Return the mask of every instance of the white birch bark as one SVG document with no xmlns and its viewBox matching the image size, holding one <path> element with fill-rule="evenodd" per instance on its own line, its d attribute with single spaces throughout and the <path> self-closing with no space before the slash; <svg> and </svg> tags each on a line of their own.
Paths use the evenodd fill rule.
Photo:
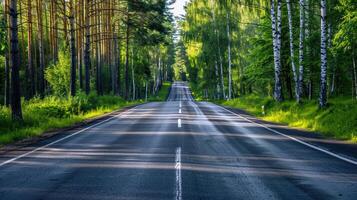
<svg viewBox="0 0 357 200">
<path fill-rule="evenodd" d="M 326 15 L 327 11 L 326 6 L 326 0 L 321 0 L 321 65 L 320 84 L 320 89 L 319 106 L 322 107 L 326 107 L 327 103 L 327 44 L 326 25 Z"/>
<path fill-rule="evenodd" d="M 275 75 L 274 97 L 276 101 L 281 101 L 283 100 L 282 95 L 282 90 L 280 77 L 281 71 L 280 48 L 281 50 L 281 0 L 277 0 L 278 5 L 277 6 L 277 14 L 275 14 L 275 4 L 274 0 L 270 0 L 271 4 L 271 10 L 272 26 L 273 46 L 274 57 Z"/>
<path fill-rule="evenodd" d="M 229 26 L 230 21 L 230 17 L 228 11 L 226 15 L 227 19 L 227 30 L 228 46 L 228 78 L 229 82 L 228 91 L 229 92 L 228 97 L 229 101 L 232 97 L 232 80 L 231 65 L 232 67 L 231 58 L 231 49 L 230 32 L 230 24 Z"/>
<path fill-rule="evenodd" d="M 299 70 L 298 89 L 298 93 L 299 93 L 298 97 L 297 102 L 300 102 L 300 99 L 302 95 L 303 87 L 304 65 L 303 67 L 304 57 L 304 52 L 305 28 L 305 23 L 304 8 L 305 4 L 304 0 L 300 0 L 299 2 L 300 10 L 300 27 L 299 46 Z"/>
<path fill-rule="evenodd" d="M 295 87 L 295 96 L 298 103 L 300 100 L 299 90 L 298 79 L 296 71 L 295 60 L 294 46 L 293 43 L 293 32 L 292 19 L 291 4 L 290 0 L 286 0 L 287 7 L 288 13 L 289 32 L 290 44 L 290 53 L 291 61 L 293 76 Z"/>
<path fill-rule="evenodd" d="M 218 74 L 218 65 L 216 60 L 215 63 L 215 73 L 216 77 L 220 76 Z M 217 99 L 218 97 L 219 99 L 220 89 L 220 85 L 218 82 L 216 88 L 217 86 L 217 94 L 219 95 L 215 95 Z"/>
</svg>

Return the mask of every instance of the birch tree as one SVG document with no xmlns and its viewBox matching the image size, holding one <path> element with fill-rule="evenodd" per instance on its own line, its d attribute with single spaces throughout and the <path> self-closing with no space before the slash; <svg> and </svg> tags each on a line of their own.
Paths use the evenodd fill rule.
<svg viewBox="0 0 357 200">
<path fill-rule="evenodd" d="M 321 48 L 320 46 L 321 54 L 321 63 L 320 82 L 320 89 L 319 106 L 322 108 L 327 106 L 327 44 L 326 25 L 326 14 L 327 16 L 326 7 L 326 0 L 321 0 L 321 27 Z"/>
<path fill-rule="evenodd" d="M 303 64 L 304 60 L 304 43 L 305 37 L 304 39 L 305 29 L 305 18 L 304 14 L 305 14 L 304 8 L 305 4 L 304 0 L 300 0 L 299 2 L 300 12 L 300 27 L 299 46 L 299 73 L 298 86 L 298 90 L 299 96 L 298 94 L 297 102 L 300 102 L 300 98 L 302 94 L 303 88 L 303 82 L 304 68 Z"/>
<path fill-rule="evenodd" d="M 270 14 L 271 12 L 272 30 L 273 43 L 274 61 L 275 85 L 274 88 L 274 97 L 276 101 L 283 101 L 282 91 L 281 78 L 280 79 L 281 73 L 281 57 L 280 53 L 281 47 L 281 0 L 277 0 L 277 12 L 275 12 L 275 4 L 274 0 L 269 1 L 271 5 Z"/>
<path fill-rule="evenodd" d="M 229 22 L 230 24 L 230 17 L 229 12 L 228 10 L 226 15 L 227 21 L 227 30 L 228 48 L 228 84 L 228 92 L 229 92 L 228 97 L 229 101 L 232 97 L 232 70 L 231 51 L 230 27 Z"/>
<path fill-rule="evenodd" d="M 289 35 L 290 53 L 290 57 L 292 70 L 295 87 L 295 93 L 296 101 L 299 102 L 300 100 L 300 96 L 298 80 L 295 63 L 295 58 L 294 45 L 293 32 L 292 17 L 291 4 L 290 0 L 286 0 L 288 15 L 288 19 Z"/>
</svg>

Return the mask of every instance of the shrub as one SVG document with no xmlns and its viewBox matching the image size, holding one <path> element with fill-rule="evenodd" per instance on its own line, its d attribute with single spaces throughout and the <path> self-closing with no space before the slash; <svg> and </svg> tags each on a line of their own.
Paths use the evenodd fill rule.
<svg viewBox="0 0 357 200">
<path fill-rule="evenodd" d="M 66 96 L 69 94 L 70 86 L 70 60 L 69 53 L 66 51 L 60 51 L 59 54 L 59 59 L 57 64 L 54 64 L 47 68 L 45 72 L 45 77 L 46 79 L 49 83 L 52 90 L 55 95 L 60 96 Z"/>
</svg>

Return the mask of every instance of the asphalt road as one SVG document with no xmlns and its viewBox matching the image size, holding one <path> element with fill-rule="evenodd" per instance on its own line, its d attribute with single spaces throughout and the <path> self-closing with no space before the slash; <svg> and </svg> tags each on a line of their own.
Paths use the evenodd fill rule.
<svg viewBox="0 0 357 200">
<path fill-rule="evenodd" d="M 0 156 L 0 200 L 17 199 L 21 200 L 34 199 L 96 199 L 100 200 L 111 199 L 184 199 L 190 200 L 200 199 L 204 200 L 213 199 L 232 200 L 243 199 L 357 199 L 357 165 L 323 151 L 296 141 L 243 118 L 219 106 L 205 102 L 194 102 L 186 83 L 178 82 L 173 85 L 167 102 L 157 102 L 140 105 L 92 127 L 63 134 L 51 140 L 11 153 Z"/>
</svg>

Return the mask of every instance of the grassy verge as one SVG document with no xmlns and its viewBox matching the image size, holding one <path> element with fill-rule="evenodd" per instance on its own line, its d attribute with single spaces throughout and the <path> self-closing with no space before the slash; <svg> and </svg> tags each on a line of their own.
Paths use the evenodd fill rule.
<svg viewBox="0 0 357 200">
<path fill-rule="evenodd" d="M 54 97 L 47 97 L 43 99 L 36 98 L 22 103 L 24 122 L 20 124 L 12 121 L 11 116 L 10 109 L 6 107 L 0 107 L 0 146 L 9 143 L 26 138 L 40 135 L 44 132 L 61 128 L 68 127 L 83 121 L 121 108 L 139 103 L 139 101 L 132 102 L 128 102 L 116 96 L 101 96 L 91 95 L 87 97 L 85 95 L 81 95 L 69 99 Z"/>
<path fill-rule="evenodd" d="M 293 101 L 286 101 L 282 103 L 278 103 L 273 100 L 274 99 L 255 96 L 252 95 L 243 97 L 229 101 L 225 101 L 215 102 L 222 105 L 230 107 L 243 109 L 256 116 L 264 120 L 285 124 L 291 127 L 301 128 L 312 131 L 318 132 L 328 137 L 329 137 L 357 142 L 357 103 L 349 98 L 342 98 L 330 99 L 328 108 L 324 109 L 319 109 L 316 101 L 306 101 L 301 104 L 297 104 Z M 262 108 L 263 104 L 265 108 L 265 114 L 262 113 Z"/>
<path fill-rule="evenodd" d="M 72 98 L 47 97 L 43 99 L 35 98 L 29 101 L 26 101 L 22 103 L 24 122 L 20 124 L 12 121 L 10 109 L 0 105 L 0 146 L 7 144 L 26 138 L 40 135 L 45 132 L 58 129 L 72 126 L 77 123 L 82 122 L 85 120 L 99 116 L 127 106 L 143 103 L 143 100 L 133 101 L 126 101 L 119 97 L 107 95 L 103 96 L 98 96 L 94 94 L 86 95 L 81 94 Z M 149 97 L 149 101 L 165 101 L 170 87 L 170 83 L 165 83 L 157 95 L 153 97 Z"/>
</svg>

